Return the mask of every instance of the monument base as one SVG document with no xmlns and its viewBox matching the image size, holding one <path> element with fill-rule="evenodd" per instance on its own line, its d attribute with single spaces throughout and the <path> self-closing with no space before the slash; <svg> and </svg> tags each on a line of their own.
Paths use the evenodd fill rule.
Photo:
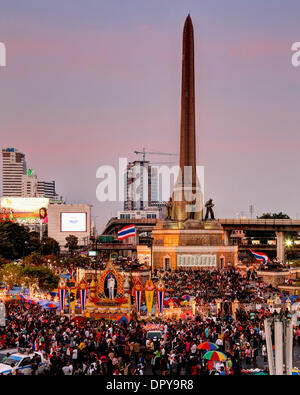
<svg viewBox="0 0 300 395">
<path fill-rule="evenodd" d="M 179 269 L 186 270 L 195 270 L 219 268 L 223 268 L 237 264 L 238 260 L 238 246 L 225 246 L 225 233 L 221 225 L 216 221 L 189 220 L 182 222 L 168 220 L 164 220 L 157 223 L 152 232 L 153 242 L 153 268 L 160 270 L 175 270 Z"/>
</svg>

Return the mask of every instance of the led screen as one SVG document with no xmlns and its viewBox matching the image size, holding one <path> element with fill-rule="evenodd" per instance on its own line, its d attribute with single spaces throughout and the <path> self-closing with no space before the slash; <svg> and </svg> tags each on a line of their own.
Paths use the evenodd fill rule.
<svg viewBox="0 0 300 395">
<path fill-rule="evenodd" d="M 64 232 L 86 232 L 87 230 L 87 215 L 86 211 L 81 213 L 61 213 L 61 231 Z"/>
</svg>

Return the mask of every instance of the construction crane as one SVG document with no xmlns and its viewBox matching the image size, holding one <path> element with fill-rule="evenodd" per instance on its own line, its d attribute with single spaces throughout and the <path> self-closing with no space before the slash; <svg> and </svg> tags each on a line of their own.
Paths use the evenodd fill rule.
<svg viewBox="0 0 300 395">
<path fill-rule="evenodd" d="M 145 148 L 143 148 L 143 151 L 139 151 L 135 150 L 134 153 L 138 155 L 138 154 L 142 154 L 142 158 L 144 158 L 141 160 L 145 161 L 146 159 L 146 154 L 149 155 L 158 155 L 175 156 L 179 156 L 178 154 L 172 153 L 156 152 L 147 152 Z"/>
</svg>

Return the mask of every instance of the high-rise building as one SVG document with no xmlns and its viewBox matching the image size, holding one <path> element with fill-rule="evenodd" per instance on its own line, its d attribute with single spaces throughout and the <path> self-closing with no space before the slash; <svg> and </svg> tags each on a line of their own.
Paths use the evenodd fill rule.
<svg viewBox="0 0 300 395">
<path fill-rule="evenodd" d="M 38 193 L 37 189 L 38 183 L 37 178 L 32 169 L 29 169 L 26 175 L 23 175 L 22 180 L 22 197 L 35 197 L 39 196 L 36 194 Z M 45 196 L 40 196 L 43 197 Z"/>
<path fill-rule="evenodd" d="M 23 176 L 26 175 L 26 166 L 25 155 L 14 148 L 6 148 L 2 150 L 2 195 L 4 196 L 21 197 L 22 195 Z"/>
<path fill-rule="evenodd" d="M 35 173 L 32 169 L 27 169 L 25 158 L 25 155 L 14 148 L 2 149 L 2 162 L 3 166 L 2 183 L 2 196 L 11 197 L 39 197 L 48 198 L 57 203 L 63 200 L 56 192 L 55 187 L 55 181 L 50 181 L 50 182 L 38 180 L 38 179 Z"/>
<path fill-rule="evenodd" d="M 37 193 L 39 197 L 44 197 L 52 199 L 55 199 L 59 196 L 56 194 L 55 187 L 55 181 L 48 182 L 44 181 L 38 181 L 37 184 Z"/>
<path fill-rule="evenodd" d="M 159 174 L 157 166 L 152 166 L 149 161 L 143 160 L 138 160 L 133 162 L 129 162 L 127 166 L 127 170 L 125 174 L 124 187 L 125 194 L 124 211 L 142 211 L 146 209 L 155 207 L 160 213 L 164 212 L 167 203 L 162 201 L 159 198 L 159 179 L 158 181 Z"/>
<path fill-rule="evenodd" d="M 125 176 L 125 193 L 124 210 L 142 210 L 149 205 L 149 202 L 151 202 L 151 167 L 148 161 L 134 161 L 127 164 L 127 170 Z"/>
</svg>

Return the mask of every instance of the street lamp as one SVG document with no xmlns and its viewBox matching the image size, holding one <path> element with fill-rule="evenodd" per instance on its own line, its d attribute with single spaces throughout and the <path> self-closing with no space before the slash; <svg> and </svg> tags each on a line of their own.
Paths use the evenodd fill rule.
<svg viewBox="0 0 300 395">
<path fill-rule="evenodd" d="M 285 261 L 288 260 L 288 254 L 293 246 L 294 245 L 294 241 L 292 239 L 289 239 L 285 240 L 285 246 L 287 247 L 288 251 L 286 251 L 286 257 Z M 288 262 L 287 262 L 288 264 L 290 263 Z"/>
<path fill-rule="evenodd" d="M 288 238 L 285 242 L 285 244 L 287 247 L 291 247 L 293 245 L 293 241 L 289 239 Z"/>
<path fill-rule="evenodd" d="M 29 244 L 27 240 L 26 240 L 23 245 L 23 261 L 24 263 L 25 255 L 25 250 L 28 245 Z"/>
<path fill-rule="evenodd" d="M 152 280 L 153 266 L 153 242 L 154 238 L 152 237 L 150 237 L 148 241 L 148 247 L 151 248 L 151 278 Z"/>
</svg>

